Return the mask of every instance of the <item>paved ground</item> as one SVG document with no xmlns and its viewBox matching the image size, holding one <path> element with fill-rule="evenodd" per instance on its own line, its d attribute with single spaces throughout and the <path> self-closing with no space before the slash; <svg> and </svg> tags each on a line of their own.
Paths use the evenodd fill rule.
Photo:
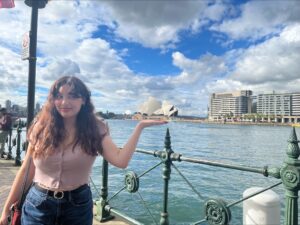
<svg viewBox="0 0 300 225">
<path fill-rule="evenodd" d="M 12 160 L 8 160 L 0 159 L 0 212 L 2 212 L 3 206 L 4 203 L 6 199 L 12 183 L 17 171 L 19 167 L 14 166 L 14 161 Z"/>
<path fill-rule="evenodd" d="M 0 159 L 0 213 L 2 212 L 3 206 L 7 197 L 14 178 L 19 168 L 20 167 L 15 166 L 14 164 L 14 160 L 12 160 Z M 100 224 L 107 225 L 125 225 L 129 224 L 124 222 L 119 219 L 114 219 L 116 220 L 105 222 L 106 223 L 101 223 L 94 220 L 94 225 Z"/>
</svg>

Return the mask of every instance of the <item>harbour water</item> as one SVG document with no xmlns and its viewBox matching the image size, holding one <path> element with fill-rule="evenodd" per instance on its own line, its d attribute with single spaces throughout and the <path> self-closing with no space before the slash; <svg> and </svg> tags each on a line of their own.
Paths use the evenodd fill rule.
<svg viewBox="0 0 300 225">
<path fill-rule="evenodd" d="M 195 123 L 189 122 L 171 122 L 165 126 L 145 128 L 139 142 L 138 148 L 152 151 L 164 149 L 164 138 L 167 126 L 170 131 L 173 151 L 187 157 L 198 158 L 236 165 L 241 165 L 259 168 L 281 166 L 286 156 L 287 140 L 293 128 L 284 126 L 251 126 Z M 170 224 L 192 224 L 204 218 L 204 203 L 211 198 L 220 198 L 231 203 L 241 198 L 244 190 L 251 187 L 267 187 L 280 181 L 279 180 L 258 174 L 185 162 L 174 162 L 175 165 L 190 182 L 201 196 L 196 195 L 173 167 L 169 187 L 169 198 L 168 207 Z M 140 178 L 140 185 L 138 193 L 130 194 L 125 190 L 109 201 L 110 205 L 145 224 L 159 224 L 160 215 L 163 203 L 163 190 L 162 167 L 160 166 Z M 139 153 L 135 153 L 134 157 L 127 169 L 123 170 L 109 166 L 109 198 L 124 186 L 124 177 L 127 171 L 134 171 L 139 175 L 159 163 L 159 159 L 152 156 Z M 129 120 L 108 120 L 111 135 L 120 148 L 129 137 L 137 122 Z M 242 225 L 242 203 L 231 208 L 232 218 L 230 225 Z M 97 186 L 100 187 L 101 181 L 101 170 L 102 158 L 97 158 L 92 173 L 92 177 Z M 284 189 L 282 185 L 272 189 L 281 196 L 281 224 L 283 220 L 284 204 Z M 97 194 L 94 190 L 94 198 L 97 198 Z M 296 129 L 299 138 L 299 128 Z"/>
<path fill-rule="evenodd" d="M 288 126 L 231 125 L 225 124 L 212 124 L 185 122 L 169 122 L 167 125 L 147 128 L 143 131 L 137 148 L 151 151 L 163 150 L 166 130 L 169 127 L 173 151 L 186 157 L 203 159 L 236 165 L 241 165 L 259 168 L 281 166 L 286 156 L 287 140 L 292 129 Z M 221 198 L 229 204 L 241 198 L 244 190 L 251 187 L 267 187 L 280 181 L 279 180 L 252 173 L 185 162 L 174 162 L 175 165 L 190 182 L 201 196 L 195 194 L 173 167 L 169 184 L 169 197 L 168 208 L 170 224 L 180 225 L 191 224 L 204 219 L 204 205 L 207 200 L 213 198 Z M 140 178 L 140 185 L 138 193 L 130 194 L 125 190 L 109 201 L 110 206 L 147 225 L 154 224 L 159 224 L 163 203 L 163 190 L 162 167 L 161 165 Z M 109 165 L 109 192 L 108 199 L 124 186 L 124 178 L 127 171 L 134 171 L 139 175 L 156 165 L 160 160 L 150 155 L 135 153 L 133 158 L 128 168 L 123 170 Z M 108 120 L 111 135 L 116 144 L 121 147 L 126 142 L 138 121 L 126 120 Z M 95 162 L 92 173 L 92 178 L 99 190 L 101 186 L 101 174 L 102 158 L 98 157 Z M 242 225 L 242 203 L 230 208 L 232 213 L 231 225 Z M 281 196 L 281 224 L 283 224 L 284 202 L 284 189 L 282 185 L 272 189 Z M 300 140 L 300 128 L 296 127 L 296 132 Z M 93 189 L 94 199 L 98 198 L 97 192 Z M 25 140 L 24 131 L 21 137 Z M 13 148 L 13 156 L 15 153 L 15 148 Z M 14 131 L 13 138 L 16 135 Z"/>
</svg>

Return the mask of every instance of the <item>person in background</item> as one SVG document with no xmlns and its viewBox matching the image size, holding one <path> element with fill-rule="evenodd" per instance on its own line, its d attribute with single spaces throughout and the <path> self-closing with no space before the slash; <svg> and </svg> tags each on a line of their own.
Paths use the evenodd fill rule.
<svg viewBox="0 0 300 225">
<path fill-rule="evenodd" d="M 6 153 L 5 152 L 5 143 L 10 131 L 12 127 L 12 119 L 10 114 L 8 113 L 7 112 L 6 108 L 1 108 L 0 111 L 0 157 L 3 158 Z"/>
<path fill-rule="evenodd" d="M 30 167 L 29 182 L 33 181 L 22 209 L 22 225 L 60 225 L 64 224 L 81 225 L 92 225 L 93 217 L 93 202 L 90 188 L 88 185 L 89 175 L 96 157 L 100 155 L 113 165 L 120 168 L 126 168 L 131 159 L 143 129 L 150 126 L 163 125 L 167 121 L 155 120 L 141 120 L 136 126 L 132 134 L 122 149 L 118 148 L 111 138 L 107 124 L 94 114 L 94 107 L 91 101 L 90 91 L 81 80 L 73 76 L 64 76 L 56 81 L 51 88 L 46 103 L 30 127 L 27 136 L 29 143 L 24 161 L 14 181 L 10 192 L 5 204 L 0 221 L 0 225 L 7 225 L 7 220 L 10 205 L 20 197 L 20 189 L 27 165 L 33 161 Z"/>
</svg>

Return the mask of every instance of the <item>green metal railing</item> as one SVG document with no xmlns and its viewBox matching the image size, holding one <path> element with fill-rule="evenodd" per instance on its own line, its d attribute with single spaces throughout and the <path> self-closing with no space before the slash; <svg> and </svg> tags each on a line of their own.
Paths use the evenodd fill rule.
<svg viewBox="0 0 300 225">
<path fill-rule="evenodd" d="M 230 208 L 246 200 L 275 187 L 282 184 L 285 190 L 285 208 L 284 225 L 298 225 L 298 194 L 300 187 L 300 162 L 299 158 L 300 152 L 297 137 L 294 126 L 288 140 L 288 144 L 286 154 L 287 154 L 282 166 L 270 168 L 266 166 L 262 168 L 248 167 L 239 165 L 235 165 L 196 158 L 190 158 L 174 152 L 171 147 L 171 143 L 169 129 L 167 129 L 165 140 L 165 146 L 163 151 L 155 151 L 137 150 L 138 153 L 151 155 L 160 159 L 160 162 L 140 175 L 130 171 L 125 175 L 125 185 L 111 197 L 108 199 L 108 163 L 103 159 L 102 172 L 102 182 L 101 193 L 99 193 L 100 199 L 96 201 L 97 211 L 96 218 L 100 221 L 106 221 L 112 218 L 112 214 L 116 214 L 133 224 L 143 224 L 125 215 L 113 207 L 109 205 L 110 200 L 112 199 L 125 189 L 131 193 L 137 192 L 140 198 L 144 201 L 138 191 L 139 187 L 139 178 L 143 176 L 158 166 L 162 165 L 163 189 L 163 195 L 162 210 L 160 214 L 159 225 L 169 225 L 168 201 L 169 183 L 171 176 L 171 168 L 174 168 L 178 173 L 197 195 L 202 199 L 202 197 L 188 180 L 175 165 L 174 162 L 186 162 L 230 169 L 260 174 L 266 177 L 272 177 L 280 180 L 280 181 L 257 192 L 231 203 L 226 203 L 226 201 L 221 199 L 208 199 L 205 203 L 204 208 L 205 214 L 204 218 L 196 222 L 190 222 L 195 225 L 206 222 L 212 225 L 228 225 L 231 220 L 231 212 Z M 145 207 L 152 218 L 155 224 L 157 224 L 146 203 Z"/>
<path fill-rule="evenodd" d="M 136 152 L 153 156 L 160 159 L 158 163 L 138 176 L 135 172 L 130 171 L 126 173 L 124 186 L 108 199 L 108 164 L 106 160 L 103 160 L 102 169 L 102 186 L 99 195 L 99 199 L 96 203 L 97 212 L 96 219 L 103 222 L 112 219 L 114 214 L 123 218 L 127 221 L 133 224 L 143 224 L 124 214 L 120 211 L 110 205 L 109 202 L 125 189 L 130 193 L 137 193 L 141 199 L 147 211 L 156 225 L 157 223 L 149 208 L 139 192 L 139 179 L 157 167 L 162 165 L 163 191 L 163 195 L 162 210 L 160 214 L 159 225 L 169 225 L 168 201 L 169 185 L 169 181 L 171 177 L 171 169 L 173 168 L 183 179 L 197 195 L 201 200 L 203 197 L 175 165 L 174 162 L 186 162 L 243 171 L 260 174 L 266 177 L 272 177 L 280 180 L 280 181 L 255 193 L 231 203 L 226 203 L 226 201 L 221 199 L 208 199 L 205 203 L 204 208 L 205 214 L 204 218 L 191 224 L 196 225 L 206 221 L 211 225 L 228 225 L 231 219 L 231 212 L 230 208 L 240 203 L 265 191 L 282 184 L 285 190 L 285 200 L 284 225 L 298 225 L 298 194 L 300 187 L 300 159 L 299 161 L 300 152 L 295 128 L 293 126 L 291 134 L 288 140 L 288 144 L 286 152 L 286 157 L 281 167 L 277 167 L 269 168 L 266 166 L 262 168 L 249 167 L 218 162 L 202 159 L 185 157 L 181 154 L 176 153 L 172 150 L 170 134 L 168 128 L 166 133 L 164 150 L 160 151 L 149 151 L 138 149 Z M 16 131 L 16 137 L 12 140 L 12 132 L 10 132 L 8 146 L 8 159 L 13 159 L 12 154 L 12 148 L 16 146 L 16 150 L 15 165 L 21 165 L 21 135 L 24 125 L 20 119 Z"/>
<path fill-rule="evenodd" d="M 25 127 L 25 123 L 21 120 L 19 119 L 15 125 L 13 129 L 12 127 L 9 132 L 7 144 L 8 146 L 8 150 L 6 159 L 9 160 L 15 160 L 15 166 L 21 166 L 21 152 L 24 151 L 25 151 L 25 142 L 22 138 L 21 135 L 24 130 L 22 129 Z M 16 148 L 15 151 L 15 158 L 13 155 L 12 151 L 14 147 Z M 14 139 L 13 136 L 13 135 L 15 135 Z"/>
</svg>

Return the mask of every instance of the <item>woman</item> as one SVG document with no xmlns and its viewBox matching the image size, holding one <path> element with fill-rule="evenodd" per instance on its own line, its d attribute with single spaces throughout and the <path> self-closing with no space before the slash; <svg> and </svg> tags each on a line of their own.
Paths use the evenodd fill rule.
<svg viewBox="0 0 300 225">
<path fill-rule="evenodd" d="M 28 131 L 28 139 L 29 143 L 26 156 L 13 184 L 9 195 L 4 207 L 0 221 L 0 225 L 6 225 L 10 205 L 18 199 L 21 194 L 20 191 L 26 169 L 26 165 L 31 162 L 28 182 L 33 182 L 22 209 L 22 225 L 39 225 L 43 224 L 52 225 L 56 224 L 77 225 L 91 225 L 93 218 L 92 208 L 93 204 L 91 193 L 89 186 L 87 185 L 91 169 L 97 155 L 101 155 L 110 163 L 119 168 L 126 168 L 135 150 L 140 135 L 144 127 L 166 124 L 166 121 L 148 120 L 143 120 L 138 123 L 131 136 L 121 151 L 111 139 L 107 125 L 101 120 L 94 115 L 94 107 L 91 102 L 89 91 L 82 81 L 75 77 L 66 76 L 57 80 L 52 86 L 46 103 L 42 110 L 33 124 Z"/>
</svg>

